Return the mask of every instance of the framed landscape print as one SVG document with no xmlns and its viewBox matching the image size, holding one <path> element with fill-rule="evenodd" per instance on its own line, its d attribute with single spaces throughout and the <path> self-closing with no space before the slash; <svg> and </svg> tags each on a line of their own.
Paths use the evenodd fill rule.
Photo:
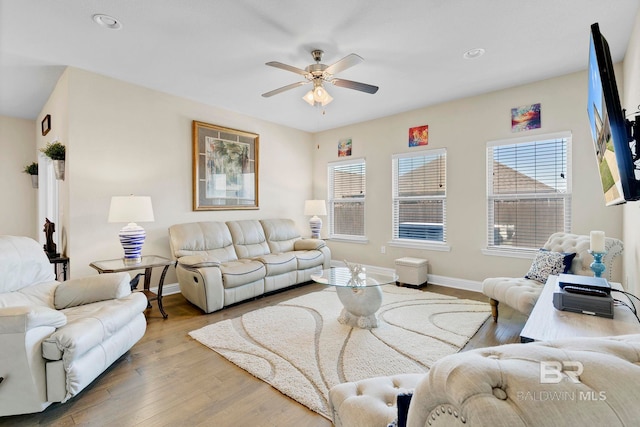
<svg viewBox="0 0 640 427">
<path fill-rule="evenodd" d="M 258 209 L 258 163 L 259 135 L 252 133 L 218 126 L 193 120 L 193 211 L 215 210 Z"/>
</svg>

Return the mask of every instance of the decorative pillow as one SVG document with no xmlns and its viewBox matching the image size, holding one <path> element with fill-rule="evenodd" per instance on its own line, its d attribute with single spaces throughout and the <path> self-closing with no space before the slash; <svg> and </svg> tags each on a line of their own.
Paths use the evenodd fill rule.
<svg viewBox="0 0 640 427">
<path fill-rule="evenodd" d="M 564 265 L 564 271 L 561 273 L 571 273 L 570 271 L 572 264 L 573 260 L 576 256 L 578 254 L 574 253 L 569 253 L 561 252 L 564 257 L 563 263 Z M 540 251 L 544 251 L 551 252 L 547 250 L 547 249 L 541 248 Z"/>
<path fill-rule="evenodd" d="M 398 417 L 391 423 L 386 427 L 406 427 L 408 411 L 413 392 L 406 392 L 397 395 L 397 405 Z"/>
<path fill-rule="evenodd" d="M 543 250 L 539 250 L 534 259 L 528 273 L 525 276 L 525 278 L 534 280 L 545 283 L 549 275 L 556 275 L 561 273 L 564 271 L 565 267 L 564 261 L 565 257 L 562 253 Z"/>
</svg>

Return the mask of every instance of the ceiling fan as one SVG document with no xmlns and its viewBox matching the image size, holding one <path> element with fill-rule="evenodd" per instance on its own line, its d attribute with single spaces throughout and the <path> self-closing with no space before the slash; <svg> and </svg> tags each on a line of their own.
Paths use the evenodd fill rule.
<svg viewBox="0 0 640 427">
<path fill-rule="evenodd" d="M 325 106 L 333 100 L 324 87 L 324 83 L 331 83 L 337 86 L 360 91 L 371 94 L 375 94 L 378 90 L 377 86 L 334 77 L 334 75 L 362 62 L 363 58 L 353 53 L 328 66 L 320 63 L 324 52 L 321 50 L 317 49 L 310 52 L 316 63 L 308 66 L 304 69 L 299 68 L 275 61 L 267 62 L 266 65 L 296 73 L 301 75 L 306 79 L 262 94 L 263 97 L 270 97 L 291 89 L 310 83 L 315 87 L 302 98 L 312 106 L 319 105 Z"/>
</svg>

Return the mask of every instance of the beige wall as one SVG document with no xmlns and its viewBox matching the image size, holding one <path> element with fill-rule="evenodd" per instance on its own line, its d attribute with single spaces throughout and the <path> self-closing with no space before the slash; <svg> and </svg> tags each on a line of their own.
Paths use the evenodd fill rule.
<svg viewBox="0 0 640 427">
<path fill-rule="evenodd" d="M 132 194 L 151 196 L 156 222 L 140 224 L 148 231 L 143 253 L 170 256 L 167 230 L 170 225 L 183 222 L 286 217 L 294 219 L 303 235 L 309 235 L 307 219 L 303 214 L 304 200 L 311 197 L 312 144 L 310 134 L 130 84 L 70 67 L 60 83 L 63 87 L 55 91 L 49 102 L 58 105 L 58 98 L 67 97 L 68 121 L 67 152 L 66 201 L 62 208 L 67 213 L 63 222 L 68 236 L 67 253 L 70 257 L 73 277 L 96 272 L 88 266 L 91 261 L 122 257 L 122 251 L 117 235 L 123 224 L 106 223 L 111 196 Z M 259 189 L 260 210 L 241 211 L 192 212 L 192 157 L 191 126 L 193 120 L 201 121 L 260 134 L 259 163 L 260 176 Z M 171 268 L 167 283 L 176 281 Z"/>
<path fill-rule="evenodd" d="M 32 188 L 30 176 L 22 172 L 25 166 L 37 160 L 36 139 L 36 128 L 34 120 L 29 120 L 0 116 L 0 166 L 0 196 L 2 200 L 2 208 L 0 208 L 0 234 L 21 235 L 37 238 L 36 223 L 37 199 L 37 190 Z"/>
<path fill-rule="evenodd" d="M 337 160 L 337 141 L 343 138 L 353 138 L 353 157 L 366 157 L 367 172 L 366 233 L 369 240 L 367 245 L 338 242 L 329 242 L 334 258 L 392 268 L 397 257 L 412 256 L 429 258 L 431 274 L 475 281 L 497 275 L 524 275 L 531 264 L 531 260 L 484 255 L 480 252 L 486 245 L 486 141 L 565 131 L 572 131 L 573 196 L 572 232 L 586 235 L 591 230 L 602 229 L 610 236 L 622 238 L 622 207 L 605 207 L 596 167 L 586 111 L 587 87 L 587 73 L 582 72 L 438 105 L 368 122 L 315 134 L 316 152 L 314 159 L 314 197 L 326 198 L 327 162 Z M 392 247 L 388 244 L 391 238 L 391 154 L 420 150 L 408 147 L 408 128 L 429 124 L 429 148 L 447 148 L 447 239 L 452 251 L 443 252 Z M 512 134 L 510 124 L 510 108 L 539 102 L 542 107 L 542 129 Z M 386 254 L 381 254 L 381 246 L 386 246 Z"/>
<path fill-rule="evenodd" d="M 637 295 L 640 293 L 640 202 L 632 202 L 624 205 L 624 241 L 625 245 L 624 260 L 624 271 L 623 282 L 629 291 Z M 620 80 L 624 80 L 622 95 L 623 105 L 630 114 L 638 111 L 640 102 L 640 12 L 636 15 L 636 20 L 624 61 L 624 73 L 622 78 L 618 76 L 618 82 L 620 86 Z"/>
</svg>

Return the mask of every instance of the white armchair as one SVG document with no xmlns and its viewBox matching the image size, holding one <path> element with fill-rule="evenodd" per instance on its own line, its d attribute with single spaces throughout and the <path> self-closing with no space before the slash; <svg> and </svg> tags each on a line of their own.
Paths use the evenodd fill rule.
<svg viewBox="0 0 640 427">
<path fill-rule="evenodd" d="M 498 320 L 498 306 L 501 301 L 525 315 L 530 314 L 542 291 L 544 284 L 544 280 L 539 281 L 532 278 L 527 278 L 523 276 L 518 278 L 506 277 L 487 278 L 483 282 L 483 294 L 489 297 L 494 321 Z M 588 252 L 590 245 L 590 236 L 559 232 L 551 235 L 543 247 L 546 251 L 565 253 L 575 253 L 569 272 L 578 275 L 593 276 L 590 265 L 594 258 Z M 610 280 L 613 264 L 613 259 L 623 251 L 623 245 L 620 240 L 607 237 L 605 241 L 606 255 L 602 258 L 606 268 L 604 276 Z"/>
<path fill-rule="evenodd" d="M 79 393 L 144 335 L 146 328 L 146 320 L 143 312 L 147 306 L 147 299 L 142 293 L 131 293 L 128 273 L 107 274 L 62 282 L 55 281 L 53 269 L 40 245 L 30 238 L 0 235 L 0 416 L 12 415 L 42 411 L 53 402 L 65 402 Z"/>
</svg>

